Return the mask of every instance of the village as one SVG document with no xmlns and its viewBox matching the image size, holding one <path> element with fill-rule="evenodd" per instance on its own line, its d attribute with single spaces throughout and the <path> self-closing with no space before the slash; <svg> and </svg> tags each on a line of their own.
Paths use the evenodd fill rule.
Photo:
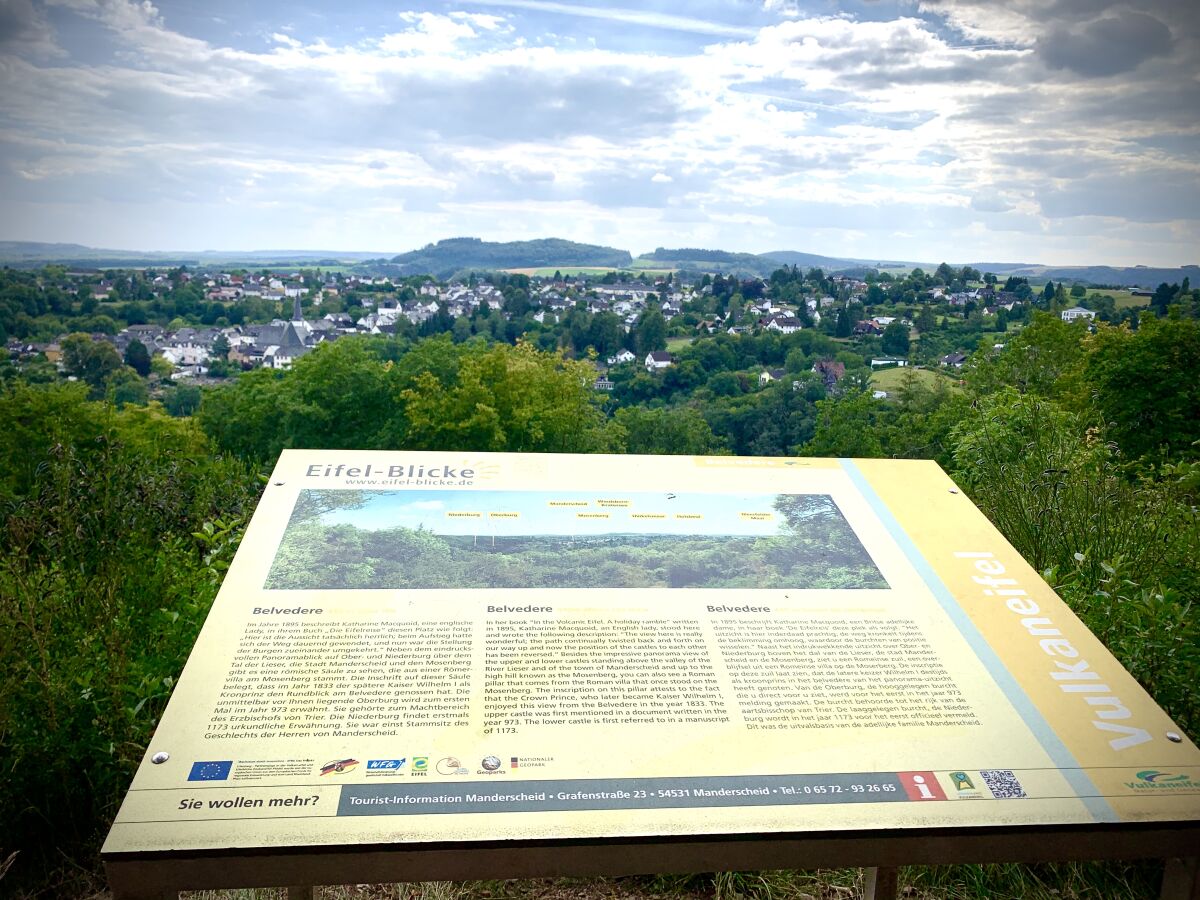
<svg viewBox="0 0 1200 900">
<path fill-rule="evenodd" d="M 488 335 L 503 338 L 494 325 L 522 318 L 521 333 L 536 326 L 543 333 L 561 327 L 570 316 L 611 316 L 618 329 L 617 337 L 591 354 L 597 371 L 595 390 L 613 390 L 607 370 L 636 363 L 653 375 L 671 367 L 675 358 L 664 339 L 638 340 L 637 330 L 647 316 L 660 313 L 670 345 L 718 334 L 794 334 L 807 328 L 853 341 L 902 333 L 905 337 L 871 356 L 871 367 L 908 365 L 908 338 L 929 329 L 929 312 L 923 320 L 916 311 L 939 309 L 939 321 L 983 316 L 1020 318 L 1025 300 L 991 281 L 955 290 L 939 283 L 919 292 L 909 290 L 909 305 L 878 301 L 878 284 L 844 274 L 797 273 L 800 291 L 785 291 L 775 279 L 720 277 L 610 273 L 606 276 L 531 277 L 502 274 L 438 281 L 431 278 L 346 273 L 183 271 L 47 271 L 38 280 L 43 291 L 49 288 L 108 327 L 83 332 L 94 342 L 110 344 L 124 360 L 135 343 L 144 347 L 160 377 L 201 383 L 258 368 L 283 370 L 321 344 L 352 335 L 425 335 L 450 330 L 457 339 L 479 333 L 479 319 L 495 319 Z M 40 357 L 62 369 L 62 343 L 71 331 L 49 340 L 9 338 L 5 346 L 16 365 Z M 201 299 L 194 314 L 160 322 L 147 321 L 146 309 L 185 292 Z M 936 358 L 942 367 L 960 368 L 970 354 L 957 348 Z M 1095 317 L 1094 311 L 1075 306 L 1060 313 L 1064 321 Z M 782 377 L 781 370 L 764 369 L 758 379 L 762 384 Z M 829 381 L 839 365 L 831 362 L 822 376 Z"/>
</svg>

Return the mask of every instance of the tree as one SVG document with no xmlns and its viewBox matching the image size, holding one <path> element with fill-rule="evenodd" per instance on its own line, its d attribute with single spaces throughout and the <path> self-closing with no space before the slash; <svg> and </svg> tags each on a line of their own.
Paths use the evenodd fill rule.
<svg viewBox="0 0 1200 900">
<path fill-rule="evenodd" d="M 736 396 L 744 393 L 741 381 L 735 373 L 727 371 L 722 371 L 712 376 L 707 383 L 707 387 L 715 396 Z"/>
<path fill-rule="evenodd" d="M 501 344 L 486 349 L 468 343 L 466 352 L 458 356 L 455 374 L 447 379 L 431 371 L 421 372 L 399 396 L 404 408 L 404 446 L 416 449 L 439 449 L 526 452 L 601 452 L 619 447 L 619 435 L 608 426 L 591 386 L 596 374 L 589 364 L 564 360 L 561 356 L 539 352 L 525 342 L 513 347 Z"/>
<path fill-rule="evenodd" d="M 882 407 L 881 403 L 874 400 L 869 392 L 857 391 L 845 396 L 818 401 L 816 405 L 818 412 L 816 430 L 812 439 L 803 447 L 804 455 L 811 456 L 855 457 L 864 458 L 878 457 L 883 455 L 880 433 L 876 426 Z"/>
<path fill-rule="evenodd" d="M 892 322 L 886 327 L 882 336 L 882 349 L 885 354 L 893 356 L 907 356 L 910 347 L 909 328 L 899 322 Z"/>
<path fill-rule="evenodd" d="M 981 394 L 988 394 L 1009 386 L 1022 393 L 1031 393 L 1049 397 L 1079 396 L 1080 372 L 1085 354 L 1082 339 L 1084 332 L 1082 328 L 1069 325 L 1056 316 L 1036 311 L 1033 321 L 1009 340 L 1004 352 L 996 355 L 983 354 L 974 358 L 966 376 L 971 388 Z"/>
<path fill-rule="evenodd" d="M 175 370 L 173 364 L 163 356 L 154 356 L 151 360 L 151 372 L 161 379 L 169 379 Z"/>
<path fill-rule="evenodd" d="M 151 368 L 151 358 L 146 346 L 140 341 L 134 338 L 127 347 L 124 356 L 125 364 L 131 368 L 140 376 L 144 378 L 149 375 Z"/>
<path fill-rule="evenodd" d="M 937 318 L 933 311 L 930 307 L 924 306 L 917 316 L 914 324 L 922 337 L 936 329 L 937 325 Z"/>
<path fill-rule="evenodd" d="M 122 366 L 109 376 L 106 387 L 106 394 L 108 398 L 119 410 L 128 405 L 145 406 L 148 402 L 148 390 L 144 379 L 129 366 Z"/>
<path fill-rule="evenodd" d="M 843 308 L 838 311 L 835 332 L 835 336 L 842 338 L 851 336 L 853 326 L 848 311 Z"/>
<path fill-rule="evenodd" d="M 609 312 L 603 312 L 592 316 L 587 333 L 587 341 L 602 358 L 620 351 L 623 334 L 621 322 L 618 316 Z"/>
<path fill-rule="evenodd" d="M 664 409 L 635 406 L 618 409 L 614 420 L 625 429 L 627 453 L 644 454 L 709 455 L 724 451 L 724 443 L 715 436 L 706 420 L 694 409 L 690 407 Z"/>
<path fill-rule="evenodd" d="M 645 310 L 639 318 L 635 330 L 635 341 L 637 354 L 643 357 L 651 351 L 666 349 L 666 339 L 667 327 L 665 319 L 658 308 L 652 307 Z"/>
<path fill-rule="evenodd" d="M 1083 367 L 1083 381 L 1087 384 L 1107 426 L 1107 434 L 1130 458 L 1160 453 L 1167 458 L 1189 452 L 1200 437 L 1200 390 L 1194 373 L 1200 370 L 1200 322 L 1190 319 L 1147 319 L 1135 333 L 1126 327 L 1103 326 L 1086 341 L 1090 350 Z"/>
<path fill-rule="evenodd" d="M 64 370 L 67 374 L 87 383 L 91 387 L 94 398 L 103 396 L 109 376 L 122 367 L 123 363 L 120 355 L 113 346 L 105 341 L 93 341 L 88 334 L 71 334 L 61 342 Z"/>
<path fill-rule="evenodd" d="M 184 417 L 193 415 L 200 408 L 202 397 L 201 391 L 198 386 L 190 384 L 181 384 L 164 393 L 162 402 L 165 409 L 172 417 Z"/>
<path fill-rule="evenodd" d="M 1150 300 L 1149 305 L 1159 316 L 1165 316 L 1169 305 L 1174 301 L 1175 295 L 1177 290 L 1177 286 L 1171 286 L 1164 282 L 1158 286 Z"/>
<path fill-rule="evenodd" d="M 211 356 L 217 359 L 228 359 L 228 355 L 230 350 L 230 344 L 228 339 L 225 334 L 221 333 L 214 340 L 212 347 Z"/>
<path fill-rule="evenodd" d="M 1090 568 L 1093 585 L 1102 574 L 1101 565 L 1115 561 L 1127 577 L 1152 577 L 1163 552 L 1168 524 L 1142 507 L 1137 486 L 1121 475 L 1105 441 L 1084 439 L 1086 421 L 1053 401 L 1004 389 L 977 401 L 977 408 L 952 431 L 957 476 L 972 498 L 1020 552 L 1038 571 L 1052 565 L 1062 572 Z"/>
</svg>

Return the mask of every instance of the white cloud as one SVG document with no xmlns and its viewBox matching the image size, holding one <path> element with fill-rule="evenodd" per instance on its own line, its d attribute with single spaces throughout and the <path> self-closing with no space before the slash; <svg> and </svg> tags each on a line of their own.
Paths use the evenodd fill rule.
<svg viewBox="0 0 1200 900">
<path fill-rule="evenodd" d="M 504 17 L 478 13 L 471 13 L 458 11 L 449 13 L 449 17 L 456 21 L 463 21 L 480 30 L 487 31 L 496 31 L 511 32 L 513 28 Z"/>
<path fill-rule="evenodd" d="M 792 16 L 764 28 L 630 9 L 523 0 L 486 3 L 518 11 L 509 17 L 468 11 L 408 11 L 391 16 L 391 26 L 341 41 L 278 25 L 258 50 L 225 46 L 182 33 L 153 5 L 125 0 L 50 0 L 107 35 L 122 51 L 107 62 L 64 63 L 0 42 L 0 187 L 6 198 L 8 236 L 110 242 L 115 228 L 129 246 L 212 246 L 214 233 L 250 243 L 410 247 L 450 234 L 561 236 L 649 247 L 675 242 L 754 250 L 783 247 L 896 258 L 953 240 L 966 252 L 1091 263 L 1101 246 L 1132 262 L 1190 261 L 1200 232 L 1191 185 L 1200 184 L 1200 136 L 1192 116 L 1200 89 L 1188 26 L 1171 23 L 1168 44 L 1155 24 L 1114 9 L 1069 16 L 1084 0 L 1046 0 L 1044 15 L 1031 0 L 993 4 L 928 0 L 922 6 L 988 47 L 966 46 L 915 15 L 863 22 L 846 15 Z M 615 50 L 525 27 L 546 14 L 701 38 L 668 56 L 628 40 Z M 1091 69 L 1087 48 L 1110 37 L 1112 19 L 1143 27 L 1140 59 L 1117 79 Z M 54 40 L 43 19 L 9 0 L 47 41 Z M 1057 28 L 1076 50 L 1047 58 Z M 1169 0 L 1147 0 L 1156 22 Z"/>
<path fill-rule="evenodd" d="M 520 9 L 583 18 L 600 19 L 670 31 L 731 37 L 752 35 L 755 31 L 753 27 L 733 25 L 710 20 L 643 10 L 605 6 L 592 6 L 542 0 L 477 0 L 484 5 Z"/>
</svg>

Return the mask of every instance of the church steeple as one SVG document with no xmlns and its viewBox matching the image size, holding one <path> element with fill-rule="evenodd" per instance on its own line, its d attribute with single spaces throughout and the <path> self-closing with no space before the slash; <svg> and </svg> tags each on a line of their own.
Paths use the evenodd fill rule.
<svg viewBox="0 0 1200 900">
<path fill-rule="evenodd" d="M 293 306 L 292 321 L 297 322 L 303 321 L 303 318 L 301 308 L 301 300 L 299 296 L 294 298 Z"/>
</svg>

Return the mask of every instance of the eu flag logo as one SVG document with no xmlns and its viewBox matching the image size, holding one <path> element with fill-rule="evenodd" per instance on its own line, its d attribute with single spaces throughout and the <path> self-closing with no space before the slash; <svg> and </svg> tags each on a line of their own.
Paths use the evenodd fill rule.
<svg viewBox="0 0 1200 900">
<path fill-rule="evenodd" d="M 234 761 L 199 761 L 194 762 L 187 780 L 192 781 L 222 781 L 228 779 Z"/>
</svg>

